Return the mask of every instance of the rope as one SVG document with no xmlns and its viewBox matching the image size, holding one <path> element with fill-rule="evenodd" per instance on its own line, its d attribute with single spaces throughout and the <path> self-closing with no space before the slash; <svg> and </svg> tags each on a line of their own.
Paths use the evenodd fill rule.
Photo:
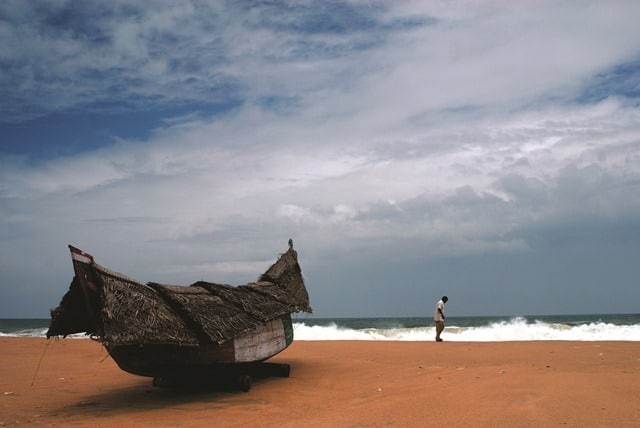
<svg viewBox="0 0 640 428">
<path fill-rule="evenodd" d="M 47 338 L 46 344 L 43 351 L 41 355 L 37 366 L 31 383 L 31 387 L 33 387 L 34 384 L 41 365 L 41 363 L 48 348 L 50 342 Z"/>
</svg>

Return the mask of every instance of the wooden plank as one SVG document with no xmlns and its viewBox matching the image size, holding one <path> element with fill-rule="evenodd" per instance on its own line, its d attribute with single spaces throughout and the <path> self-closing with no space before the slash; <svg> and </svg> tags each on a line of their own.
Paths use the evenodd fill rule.
<svg viewBox="0 0 640 428">
<path fill-rule="evenodd" d="M 249 362 L 260 361 L 270 357 L 281 351 L 287 347 L 282 319 L 275 319 L 262 326 L 259 327 L 246 334 L 238 336 L 234 341 L 235 357 L 236 362 Z"/>
</svg>

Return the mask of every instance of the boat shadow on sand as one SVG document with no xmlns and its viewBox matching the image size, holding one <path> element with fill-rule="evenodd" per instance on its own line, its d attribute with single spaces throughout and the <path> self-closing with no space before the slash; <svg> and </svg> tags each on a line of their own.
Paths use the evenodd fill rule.
<svg viewBox="0 0 640 428">
<path fill-rule="evenodd" d="M 134 378 L 127 385 L 107 388 L 100 392 L 84 396 L 74 402 L 70 402 L 50 410 L 49 416 L 59 418 L 105 418 L 143 411 L 164 410 L 176 410 L 195 411 L 200 410 L 213 411 L 227 408 L 231 405 L 249 405 L 264 401 L 259 395 L 246 393 L 233 384 L 229 384 L 229 379 L 186 381 L 177 384 L 158 387 L 154 385 L 150 378 Z M 253 376 L 252 383 L 256 390 L 278 388 L 290 389 L 287 384 L 295 379 L 284 379 L 279 376 Z M 300 370 L 302 362 L 296 361 L 295 367 Z"/>
</svg>

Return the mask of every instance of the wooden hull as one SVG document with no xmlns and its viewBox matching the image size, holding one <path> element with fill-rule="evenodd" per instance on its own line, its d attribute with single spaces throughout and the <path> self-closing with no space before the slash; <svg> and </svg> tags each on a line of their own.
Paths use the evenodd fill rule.
<svg viewBox="0 0 640 428">
<path fill-rule="evenodd" d="M 105 345 L 108 352 L 121 369 L 130 373 L 142 376 L 155 377 L 187 377 L 214 374 L 229 368 L 229 365 L 246 364 L 261 362 L 275 355 L 288 347 L 293 342 L 293 330 L 290 315 L 273 320 L 264 325 L 236 337 L 220 345 L 208 344 L 198 346 L 152 345 Z"/>
</svg>

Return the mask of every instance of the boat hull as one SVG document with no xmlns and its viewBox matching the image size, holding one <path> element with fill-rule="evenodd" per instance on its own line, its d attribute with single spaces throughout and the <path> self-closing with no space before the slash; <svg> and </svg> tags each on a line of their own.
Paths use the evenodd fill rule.
<svg viewBox="0 0 640 428">
<path fill-rule="evenodd" d="M 290 315 L 285 316 L 271 321 L 222 344 L 202 344 L 198 346 L 156 345 L 151 344 L 143 345 L 105 345 L 108 352 L 121 369 L 136 375 L 151 377 L 187 377 L 213 374 L 229 369 L 230 365 L 239 365 L 256 363 L 264 361 L 287 348 L 293 342 L 293 329 Z"/>
</svg>

